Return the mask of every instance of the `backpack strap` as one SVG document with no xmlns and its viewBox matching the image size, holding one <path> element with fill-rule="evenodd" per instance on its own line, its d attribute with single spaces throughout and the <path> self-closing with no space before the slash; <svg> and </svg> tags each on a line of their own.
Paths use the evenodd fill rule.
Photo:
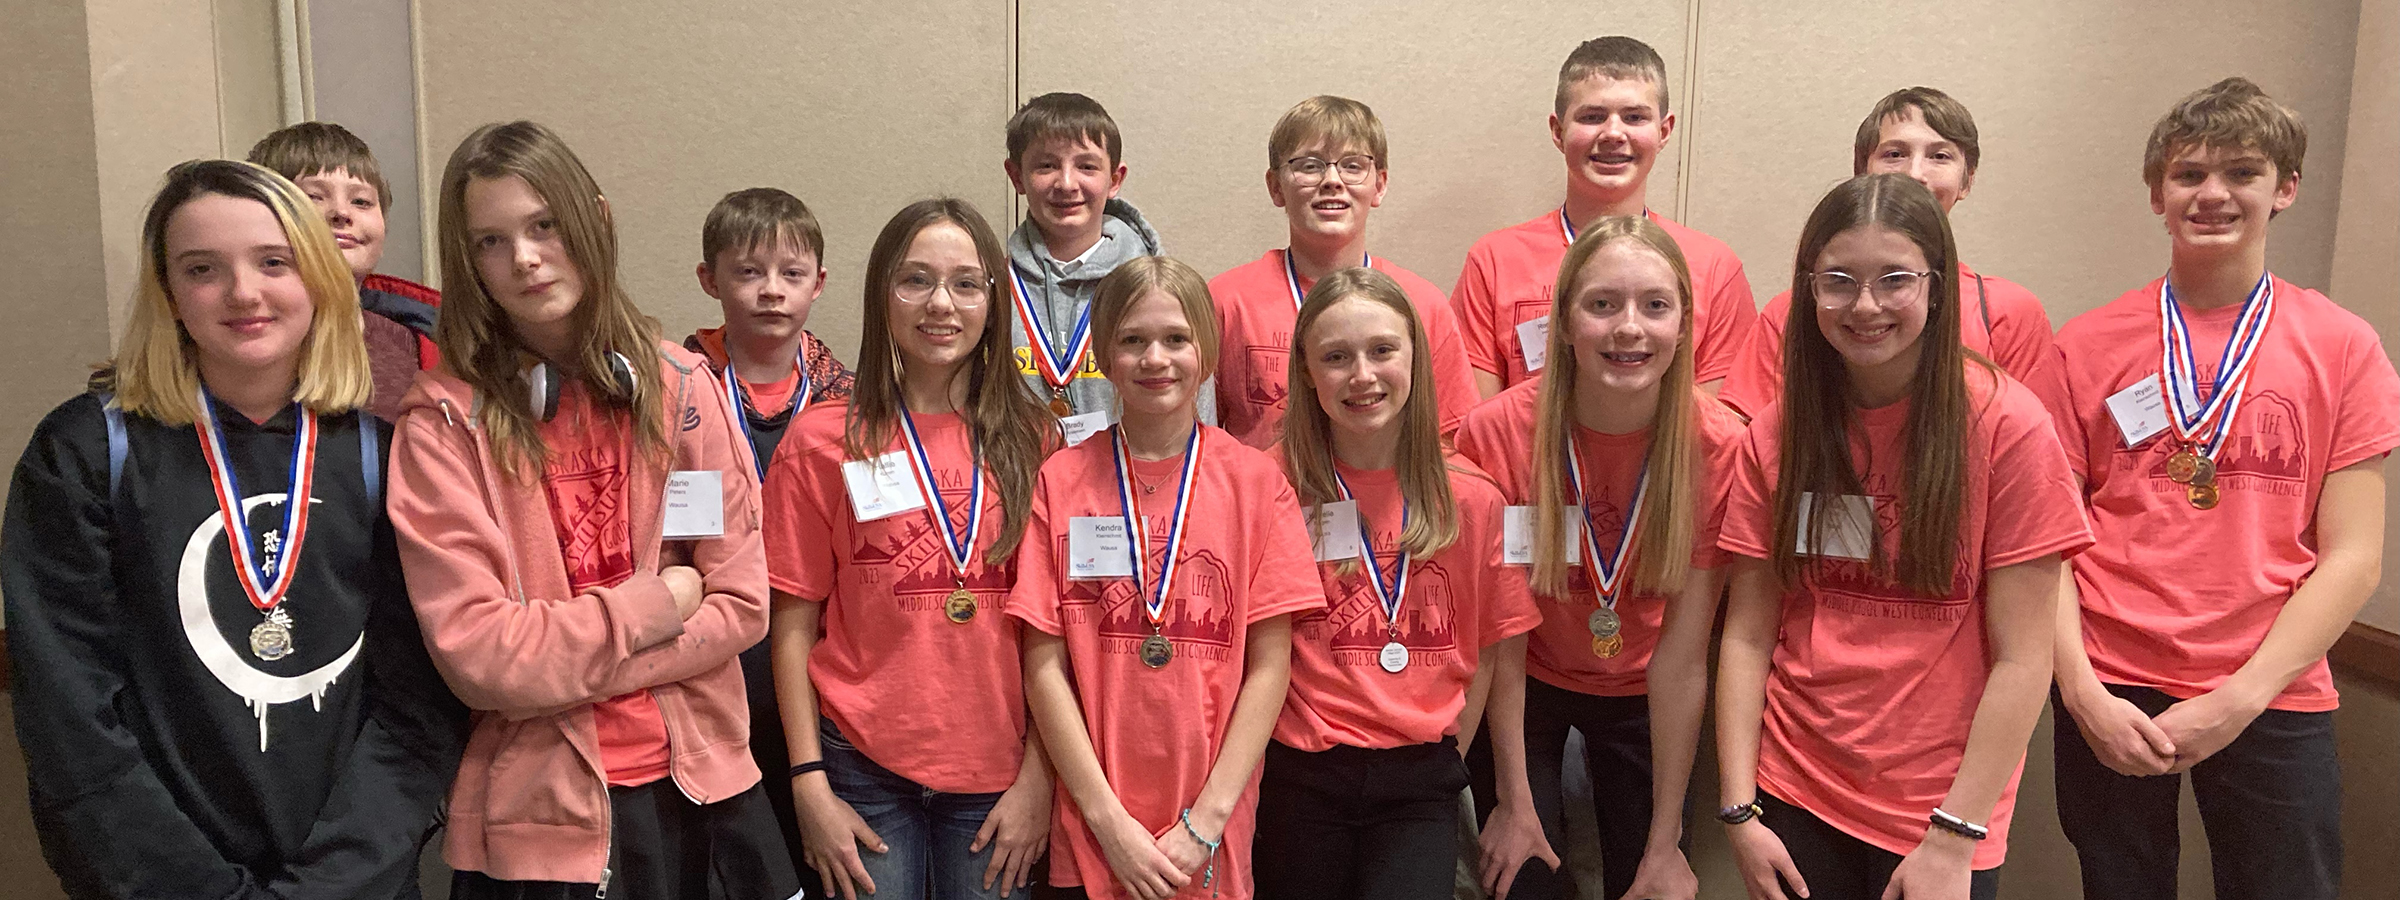
<svg viewBox="0 0 2400 900">
<path fill-rule="evenodd" d="M 381 463 L 375 428 L 376 421 L 371 412 L 362 407 L 355 412 L 359 435 L 362 476 L 370 503 L 377 507 L 381 506 Z"/>
<path fill-rule="evenodd" d="M 109 497 L 113 503 L 121 483 L 125 462 L 129 452 L 129 445 L 123 411 L 114 403 L 113 392 L 103 392 L 98 395 L 101 401 L 107 436 L 109 479 Z"/>
</svg>

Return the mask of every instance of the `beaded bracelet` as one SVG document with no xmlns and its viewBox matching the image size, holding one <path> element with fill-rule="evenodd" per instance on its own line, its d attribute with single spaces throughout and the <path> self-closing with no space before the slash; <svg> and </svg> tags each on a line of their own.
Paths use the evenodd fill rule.
<svg viewBox="0 0 2400 900">
<path fill-rule="evenodd" d="M 1204 885 L 1210 888 L 1212 898 L 1218 896 L 1217 890 L 1213 883 L 1214 865 L 1214 858 L 1223 840 L 1222 834 L 1217 841 L 1211 841 L 1201 835 L 1189 818 L 1190 809 L 1186 808 L 1178 815 L 1184 829 L 1193 840 L 1207 848 L 1209 856 L 1204 873 Z"/>
</svg>

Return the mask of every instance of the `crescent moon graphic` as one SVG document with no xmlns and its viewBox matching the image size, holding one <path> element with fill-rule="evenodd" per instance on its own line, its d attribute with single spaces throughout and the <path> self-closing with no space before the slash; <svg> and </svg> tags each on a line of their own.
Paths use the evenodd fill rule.
<svg viewBox="0 0 2400 900">
<path fill-rule="evenodd" d="M 197 526 L 186 547 L 178 569 L 178 605 L 187 641 L 207 669 L 227 688 L 244 699 L 259 719 L 261 753 L 268 749 L 268 712 L 271 706 L 308 698 L 320 710 L 323 695 L 355 660 L 363 646 L 364 633 L 337 659 L 303 675 L 287 677 L 271 675 L 253 667 L 224 638 L 214 618 L 205 579 L 209 551 L 217 538 L 225 532 L 224 513 L 220 510 Z M 258 506 L 285 501 L 286 493 L 252 495 L 241 503 L 245 517 Z M 311 498 L 312 506 L 323 501 Z"/>
</svg>

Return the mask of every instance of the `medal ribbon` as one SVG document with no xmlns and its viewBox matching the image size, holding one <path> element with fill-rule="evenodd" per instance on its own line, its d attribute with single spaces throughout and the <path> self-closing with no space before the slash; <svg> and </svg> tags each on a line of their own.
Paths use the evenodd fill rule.
<svg viewBox="0 0 2400 900">
<path fill-rule="evenodd" d="M 746 412 L 749 408 L 746 393 L 737 377 L 734 364 L 729 355 L 725 367 L 723 380 L 733 418 L 747 442 L 752 434 Z M 807 366 L 805 341 L 799 352 L 797 361 L 798 381 L 793 398 L 791 412 L 795 420 L 804 411 L 811 398 L 812 380 Z M 760 478 L 764 480 L 768 459 L 754 459 Z"/>
<path fill-rule="evenodd" d="M 928 513 L 955 567 L 956 576 L 962 580 L 973 557 L 983 519 L 980 514 L 984 493 L 984 480 L 981 473 L 979 449 L 975 452 L 970 469 L 971 484 L 968 495 L 968 524 L 962 536 L 952 522 L 947 507 L 936 482 L 928 453 L 908 411 L 902 406 L 900 421 L 913 474 L 928 505 Z"/>
<path fill-rule="evenodd" d="M 1568 246 L 1572 246 L 1578 236 L 1578 232 L 1562 206 L 1558 212 L 1559 221 L 1565 242 Z M 1653 212 L 1645 205 L 1642 214 L 1646 219 L 1654 216 Z"/>
<path fill-rule="evenodd" d="M 1156 628 L 1162 624 L 1165 604 L 1178 562 L 1179 550 L 1185 536 L 1185 527 L 1190 507 L 1190 491 L 1197 469 L 1196 463 L 1201 450 L 1201 427 L 1195 424 L 1185 452 L 1164 555 L 1154 587 L 1145 589 L 1148 579 L 1146 560 L 1147 546 L 1147 528 L 1134 500 L 1130 449 L 1120 430 L 1112 430 L 1111 434 L 1119 488 L 1121 510 L 1128 527 L 1136 591 L 1143 601 L 1148 621 Z"/>
<path fill-rule="evenodd" d="M 285 499 L 284 542 L 270 565 L 259 562 L 242 505 L 243 498 L 213 408 L 213 399 L 204 385 L 198 389 L 199 418 L 196 424 L 203 454 L 208 465 L 214 494 L 224 521 L 238 583 L 254 606 L 262 612 L 271 612 L 278 607 L 290 589 L 306 530 L 316 454 L 318 426 L 317 417 L 303 406 L 296 410 L 296 424 L 291 462 L 292 480 Z"/>
<path fill-rule="evenodd" d="M 1583 480 L 1578 453 L 1571 435 L 1567 441 L 1567 456 L 1579 514 L 1583 517 L 1581 541 L 1587 571 L 1596 588 L 1601 606 L 1613 611 L 1625 574 L 1624 563 L 1628 556 L 1640 523 L 1640 511 L 1648 480 L 1647 455 L 1643 463 L 1642 472 L 1625 515 L 1625 523 L 1613 553 L 1606 557 L 1600 555 L 1596 534 L 1583 493 Z"/>
<path fill-rule="evenodd" d="M 1295 263 L 1291 252 L 1288 248 L 1284 253 L 1284 268 L 1291 297 L 1296 310 L 1303 305 L 1304 292 L 1300 285 Z M 1371 254 L 1362 253 L 1361 268 L 1372 268 L 1372 259 Z"/>
<path fill-rule="evenodd" d="M 1036 367 L 1046 383 L 1056 390 L 1064 390 L 1076 375 L 1091 344 L 1090 306 L 1086 304 L 1063 355 L 1053 351 L 1050 339 L 1020 274 L 1012 264 L 1009 269 L 1015 303 Z"/>
<path fill-rule="evenodd" d="M 2169 401 L 2171 427 L 2178 441 L 2213 460 L 2229 434 L 2275 305 L 2271 276 L 2263 274 L 2242 308 L 2222 354 L 2210 397 L 2205 404 L 2200 399 L 2190 334 L 2170 283 L 2162 279 L 2160 298 L 2162 337 L 2162 373 Z"/>
<path fill-rule="evenodd" d="M 1396 629 L 1398 612 L 1404 602 L 1409 576 L 1409 555 L 1395 538 L 1396 570 L 1387 586 L 1380 564 L 1375 555 L 1372 537 L 1364 515 L 1359 515 L 1358 520 L 1362 552 L 1365 558 L 1370 582 L 1386 615 L 1387 626 Z M 1337 471 L 1333 476 L 1342 499 L 1355 502 L 1353 494 Z M 1401 529 L 1396 535 L 1404 534 L 1408 516 L 1406 499 L 1404 494 L 1401 509 Z"/>
</svg>

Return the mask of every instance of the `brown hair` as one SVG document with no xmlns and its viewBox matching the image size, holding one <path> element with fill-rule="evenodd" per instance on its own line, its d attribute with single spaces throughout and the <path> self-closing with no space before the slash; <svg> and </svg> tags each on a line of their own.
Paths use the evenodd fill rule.
<svg viewBox="0 0 2400 900">
<path fill-rule="evenodd" d="M 1310 374 L 1306 339 L 1326 312 L 1338 304 L 1355 301 L 1380 305 L 1394 311 L 1406 324 L 1411 353 L 1410 390 L 1397 424 L 1401 430 L 1396 465 L 1400 491 L 1410 515 L 1398 539 L 1399 549 L 1413 558 L 1424 559 L 1457 541 L 1459 527 L 1455 499 L 1449 483 L 1428 336 L 1405 292 L 1390 276 L 1370 268 L 1354 267 L 1331 272 L 1308 290 L 1293 326 L 1287 376 L 1288 392 L 1281 444 L 1285 467 L 1302 503 L 1314 507 L 1339 500 L 1331 447 L 1331 423 L 1322 406 Z"/>
<path fill-rule="evenodd" d="M 1281 116 L 1271 131 L 1268 149 L 1269 170 L 1278 168 L 1301 146 L 1317 140 L 1328 140 L 1335 148 L 1360 148 L 1373 157 L 1379 169 L 1389 169 L 1388 144 L 1384 127 L 1370 107 L 1353 99 L 1329 95 L 1320 95 L 1301 101 Z"/>
<path fill-rule="evenodd" d="M 713 268 L 720 253 L 795 244 L 808 251 L 823 266 L 824 240 L 820 224 L 809 208 L 797 197 L 777 188 L 757 187 L 732 192 L 720 199 L 707 215 L 702 230 L 703 262 Z"/>
<path fill-rule="evenodd" d="M 1612 35 L 1585 41 L 1572 51 L 1560 69 L 1554 104 L 1554 115 L 1566 115 L 1571 88 L 1588 78 L 1602 76 L 1623 80 L 1645 80 L 1656 86 L 1658 98 L 1658 116 L 1669 115 L 1669 92 L 1665 64 L 1656 50 L 1644 42 L 1628 36 Z"/>
<path fill-rule="evenodd" d="M 917 201 L 895 214 L 882 229 L 870 251 L 865 274 L 863 322 L 854 393 L 845 416 L 844 449 L 849 458 L 864 459 L 881 453 L 892 441 L 905 406 L 899 383 L 899 360 L 892 341 L 889 309 L 909 247 L 924 229 L 945 222 L 968 234 L 987 279 L 1000 277 L 1010 262 L 988 222 L 966 201 L 947 197 Z M 968 399 L 963 413 L 979 456 L 997 488 L 1005 517 L 1002 531 L 984 558 L 995 566 L 1012 557 L 1028 525 L 1034 480 L 1056 432 L 1050 415 L 1016 370 L 1011 334 L 1013 305 L 1000 298 L 1005 288 L 992 282 L 992 297 L 973 361 L 962 370 L 968 379 Z"/>
<path fill-rule="evenodd" d="M 1881 142 L 1881 128 L 1886 119 L 1905 119 L 1909 111 L 1914 110 L 1926 125 L 1943 139 L 1959 147 L 1969 176 L 1977 170 L 1980 160 L 1979 135 L 1972 116 L 1963 104 L 1938 89 L 1918 86 L 1895 91 L 1882 98 L 1862 121 L 1854 138 L 1854 175 L 1864 174 L 1874 150 Z"/>
<path fill-rule="evenodd" d="M 2252 81 L 2235 75 L 2184 97 L 2155 124 L 2145 147 L 2143 181 L 2154 190 L 2160 186 L 2172 156 L 2192 147 L 2256 150 L 2266 155 L 2276 167 L 2278 186 L 2300 176 L 2307 145 L 2307 129 L 2296 112 L 2272 99 Z"/>
<path fill-rule="evenodd" d="M 1143 256 L 1123 263 L 1100 281 L 1090 307 L 1091 331 L 1095 357 L 1103 362 L 1108 358 L 1103 348 L 1113 341 L 1127 313 L 1138 299 L 1151 290 L 1164 291 L 1178 300 L 1202 357 L 1202 380 L 1213 376 L 1219 357 L 1220 333 L 1214 303 L 1205 278 L 1188 264 L 1166 256 Z"/>
<path fill-rule="evenodd" d="M 254 144 L 247 154 L 248 161 L 265 167 L 293 181 L 316 174 L 342 170 L 374 188 L 379 207 L 388 207 L 391 199 L 388 185 L 368 145 L 345 127 L 330 122 L 310 121 L 288 126 L 270 133 Z"/>
<path fill-rule="evenodd" d="M 321 416 L 363 407 L 372 389 L 372 374 L 361 331 L 357 289 L 326 222 L 306 196 L 286 178 L 258 165 L 227 160 L 193 160 L 172 167 L 145 215 L 142 236 L 143 260 L 131 312 L 114 360 L 94 378 L 98 386 L 111 391 L 120 409 L 172 425 L 188 425 L 198 417 L 197 390 L 201 383 L 191 339 L 178 320 L 169 285 L 166 233 L 174 213 L 195 199 L 211 194 L 258 202 L 273 213 L 289 242 L 296 270 L 311 297 L 311 327 L 299 348 L 293 399 Z"/>
<path fill-rule="evenodd" d="M 465 198 L 470 180 L 522 178 L 547 205 L 568 258 L 583 280 L 583 294 L 568 319 L 576 343 L 572 360 L 551 361 L 569 366 L 597 404 L 632 415 L 639 446 L 652 457 L 666 448 L 658 324 L 634 305 L 618 276 L 618 240 L 597 183 L 562 138 L 530 120 L 483 125 L 462 141 L 446 163 L 438 197 L 442 308 L 434 333 L 445 366 L 473 386 L 479 397 L 478 421 L 487 429 L 500 467 L 513 477 L 536 476 L 547 455 L 522 377 L 533 355 L 520 341 L 504 308 L 489 294 L 475 265 Z M 611 353 L 630 362 L 635 384 L 629 394 L 612 376 Z"/>
<path fill-rule="evenodd" d="M 1099 103 L 1080 93 L 1056 92 L 1038 96 L 1026 102 L 1006 123 L 1007 158 L 1012 162 L 1021 161 L 1026 150 L 1039 143 L 1056 138 L 1072 141 L 1089 140 L 1105 149 L 1112 167 L 1121 161 L 1122 139 L 1116 123 Z"/>
<path fill-rule="evenodd" d="M 1676 242 L 1662 227 L 1642 216 L 1613 216 L 1600 219 L 1582 232 L 1562 260 L 1552 304 L 1545 372 L 1537 394 L 1533 458 L 1535 514 L 1533 585 L 1543 594 L 1561 598 L 1568 592 L 1567 519 L 1570 510 L 1581 513 L 1568 469 L 1567 449 L 1574 436 L 1578 365 L 1567 322 L 1579 281 L 1599 249 L 1617 241 L 1635 242 L 1664 259 L 1675 273 L 1679 307 L 1679 337 L 1671 362 L 1661 379 L 1644 474 L 1648 481 L 1636 514 L 1644 526 L 1635 537 L 1629 586 L 1640 594 L 1668 594 L 1682 590 L 1696 536 L 1696 511 L 1701 491 L 1700 407 L 1694 391 L 1694 310 L 1692 281 L 1687 262 Z M 1586 572 L 1596 586 L 1598 573 Z"/>
<path fill-rule="evenodd" d="M 1876 535 L 1869 565 L 1878 572 L 1895 572 L 1897 582 L 1914 594 L 1947 597 L 1953 588 L 1967 478 L 1965 457 L 1971 413 L 1966 378 L 1966 361 L 1991 364 L 1961 347 L 1957 249 L 1947 220 L 1930 190 L 1906 175 L 1889 173 L 1854 177 L 1827 193 L 1804 225 L 1794 263 L 1790 310 L 1785 324 L 1784 381 L 1771 562 L 1786 585 L 1796 583 L 1806 563 L 1797 552 L 1802 496 L 1835 497 L 1866 493 L 1852 458 L 1849 436 L 1856 426 L 1845 360 L 1819 329 L 1812 274 L 1827 244 L 1838 235 L 1857 228 L 1882 227 L 1906 236 L 1922 251 L 1933 274 L 1903 437 L 1898 560 L 1888 559 Z M 1826 525 L 1836 516 L 1811 516 L 1807 544 L 1826 547 Z"/>
</svg>

